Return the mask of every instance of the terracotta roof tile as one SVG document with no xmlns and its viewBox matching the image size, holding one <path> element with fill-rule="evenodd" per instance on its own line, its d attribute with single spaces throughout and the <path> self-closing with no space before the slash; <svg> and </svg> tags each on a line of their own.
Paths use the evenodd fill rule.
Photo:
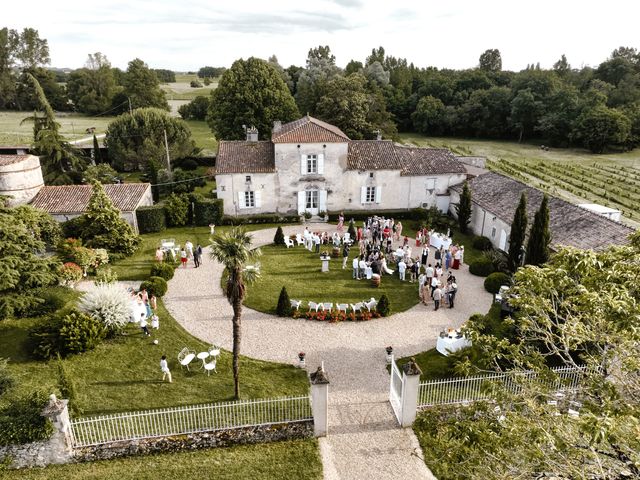
<svg viewBox="0 0 640 480">
<path fill-rule="evenodd" d="M 32 155 L 24 154 L 18 154 L 14 155 L 0 155 L 0 166 L 5 166 L 17 163 L 22 161 L 25 160 L 31 156 Z"/>
<path fill-rule="evenodd" d="M 272 142 L 268 141 L 259 141 L 255 142 L 241 141 L 220 141 L 216 162 L 215 170 L 217 174 L 240 173 L 268 173 L 275 172 L 275 165 L 274 146 Z"/>
<path fill-rule="evenodd" d="M 90 199 L 92 189 L 92 185 L 65 185 L 61 186 L 43 186 L 30 205 L 46 211 L 50 213 L 81 213 L 85 211 Z M 113 202 L 115 207 L 122 211 L 131 211 L 135 210 L 146 191 L 150 188 L 150 183 L 130 183 L 126 184 L 111 184 L 103 185 L 106 193 Z"/>
<path fill-rule="evenodd" d="M 357 141 L 350 141 L 348 145 L 347 170 L 399 170 L 403 168 L 403 164 L 392 141 L 386 140 L 361 140 Z"/>
<path fill-rule="evenodd" d="M 349 138 L 337 127 L 307 115 L 302 118 L 282 125 L 281 128 L 272 134 L 272 142 L 277 143 L 343 143 L 349 141 Z"/>
<path fill-rule="evenodd" d="M 628 237 L 634 230 L 620 223 L 550 195 L 549 201 L 551 240 L 553 246 L 565 245 L 585 249 L 602 250 L 611 245 L 623 245 L 629 242 Z M 526 192 L 527 200 L 527 213 L 530 226 L 543 197 L 543 192 L 510 178 L 494 172 L 490 172 L 481 175 L 469 181 L 473 202 L 504 221 L 510 225 L 512 221 L 522 192 Z M 461 193 L 462 185 L 456 185 L 452 189 Z"/>
<path fill-rule="evenodd" d="M 433 175 L 455 173 L 463 174 L 466 173 L 464 166 L 449 149 L 445 149 L 406 147 L 396 147 L 399 156 L 403 162 L 403 170 L 401 175 L 408 176 Z"/>
</svg>

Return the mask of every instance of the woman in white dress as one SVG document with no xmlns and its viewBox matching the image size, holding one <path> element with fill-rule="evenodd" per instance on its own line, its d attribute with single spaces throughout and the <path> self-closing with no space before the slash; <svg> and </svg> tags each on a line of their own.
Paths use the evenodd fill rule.
<svg viewBox="0 0 640 480">
<path fill-rule="evenodd" d="M 386 258 L 383 257 L 382 260 L 381 266 L 382 270 L 384 273 L 392 275 L 394 272 L 394 270 L 389 269 L 386 262 Z"/>
</svg>

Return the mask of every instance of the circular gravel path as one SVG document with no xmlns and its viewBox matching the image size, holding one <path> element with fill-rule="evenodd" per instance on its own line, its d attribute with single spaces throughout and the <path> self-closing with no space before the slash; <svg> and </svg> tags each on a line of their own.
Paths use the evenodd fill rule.
<svg viewBox="0 0 640 480">
<path fill-rule="evenodd" d="M 465 264 L 455 273 L 459 287 L 454 309 L 444 308 L 433 312 L 433 306 L 417 305 L 404 312 L 366 322 L 344 322 L 336 324 L 278 317 L 243 308 L 241 354 L 258 359 L 296 364 L 298 351 L 306 352 L 307 368 L 311 371 L 323 362 L 330 381 L 329 437 L 320 441 L 326 478 L 429 478 L 430 474 L 421 458 L 421 452 L 412 430 L 398 428 L 388 402 L 389 377 L 385 363 L 385 347 L 391 344 L 397 357 L 412 355 L 434 347 L 439 332 L 449 327 L 458 328 L 472 313 L 486 313 L 493 297 L 483 289 L 483 278 L 470 275 Z M 178 268 L 164 298 L 165 306 L 178 322 L 194 336 L 227 349 L 232 350 L 231 308 L 219 287 L 223 266 L 210 259 L 206 248 L 203 263 L 197 270 L 192 263 L 186 269 Z M 272 243 L 276 229 L 253 231 L 253 245 L 257 247 Z M 325 224 L 310 224 L 310 230 L 334 231 L 336 226 Z M 283 228 L 285 235 L 300 233 L 304 227 L 296 225 Z M 314 300 L 323 300 L 321 291 Z"/>
</svg>

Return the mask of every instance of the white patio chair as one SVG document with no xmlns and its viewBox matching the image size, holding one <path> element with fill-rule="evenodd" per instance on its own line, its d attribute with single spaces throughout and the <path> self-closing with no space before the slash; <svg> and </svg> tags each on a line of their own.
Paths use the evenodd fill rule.
<svg viewBox="0 0 640 480">
<path fill-rule="evenodd" d="M 290 303 L 292 308 L 295 308 L 295 310 L 299 310 L 299 308 L 302 303 L 302 301 L 300 300 L 292 300 L 291 298 Z"/>
<path fill-rule="evenodd" d="M 294 241 L 292 240 L 291 240 L 288 236 L 284 238 L 285 246 L 286 244 L 287 248 L 294 247 L 295 245 Z"/>
<path fill-rule="evenodd" d="M 195 352 L 191 351 L 186 347 L 182 349 L 178 355 L 178 360 L 181 366 L 183 367 L 187 366 L 186 367 L 189 372 L 189 365 L 193 360 L 196 357 Z"/>
<path fill-rule="evenodd" d="M 318 312 L 318 310 L 321 306 L 322 304 L 310 301 L 308 302 L 309 310 L 310 312 L 312 309 L 316 311 L 314 312 Z"/>
<path fill-rule="evenodd" d="M 373 297 L 367 302 L 362 302 L 364 303 L 364 307 L 365 305 L 370 313 L 375 307 L 376 307 L 378 302 Z"/>
<path fill-rule="evenodd" d="M 345 232 L 343 238 L 343 243 L 347 244 L 351 244 L 351 240 L 349 232 Z"/>
<path fill-rule="evenodd" d="M 212 345 L 208 350 L 209 355 L 215 359 L 220 356 L 221 350 L 220 352 L 220 347 L 218 347 L 214 345 Z"/>
<path fill-rule="evenodd" d="M 365 306 L 363 302 L 359 302 L 355 304 L 351 304 L 351 308 L 355 314 L 356 311 L 357 312 L 361 312 L 361 311 L 364 307 Z"/>
<path fill-rule="evenodd" d="M 215 358 L 214 360 L 208 363 L 204 363 L 203 365 L 205 370 L 207 371 L 207 375 L 209 376 L 211 371 L 213 370 L 216 374 L 217 373 L 216 366 L 217 361 Z"/>
<path fill-rule="evenodd" d="M 333 307 L 333 303 L 329 302 L 323 302 L 325 303 L 321 303 L 321 308 L 326 311 L 328 310 L 329 312 Z"/>
<path fill-rule="evenodd" d="M 298 246 L 303 245 L 304 245 L 305 242 L 301 234 L 297 233 L 299 234 L 296 234 L 296 241 Z"/>
<path fill-rule="evenodd" d="M 338 310 L 338 311 L 342 311 L 345 313 L 346 313 L 348 308 L 349 308 L 349 304 L 345 303 L 337 303 L 336 306 Z"/>
</svg>

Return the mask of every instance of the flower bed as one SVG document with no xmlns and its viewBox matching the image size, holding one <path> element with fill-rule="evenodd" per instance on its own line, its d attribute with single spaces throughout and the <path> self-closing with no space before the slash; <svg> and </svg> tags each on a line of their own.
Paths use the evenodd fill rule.
<svg viewBox="0 0 640 480">
<path fill-rule="evenodd" d="M 304 318 L 308 320 L 325 321 L 332 323 L 337 323 L 343 321 L 367 321 L 373 318 L 380 318 L 381 316 L 377 311 L 369 312 L 346 313 L 342 311 L 332 310 L 331 311 L 307 312 L 294 311 L 293 318 Z"/>
</svg>

